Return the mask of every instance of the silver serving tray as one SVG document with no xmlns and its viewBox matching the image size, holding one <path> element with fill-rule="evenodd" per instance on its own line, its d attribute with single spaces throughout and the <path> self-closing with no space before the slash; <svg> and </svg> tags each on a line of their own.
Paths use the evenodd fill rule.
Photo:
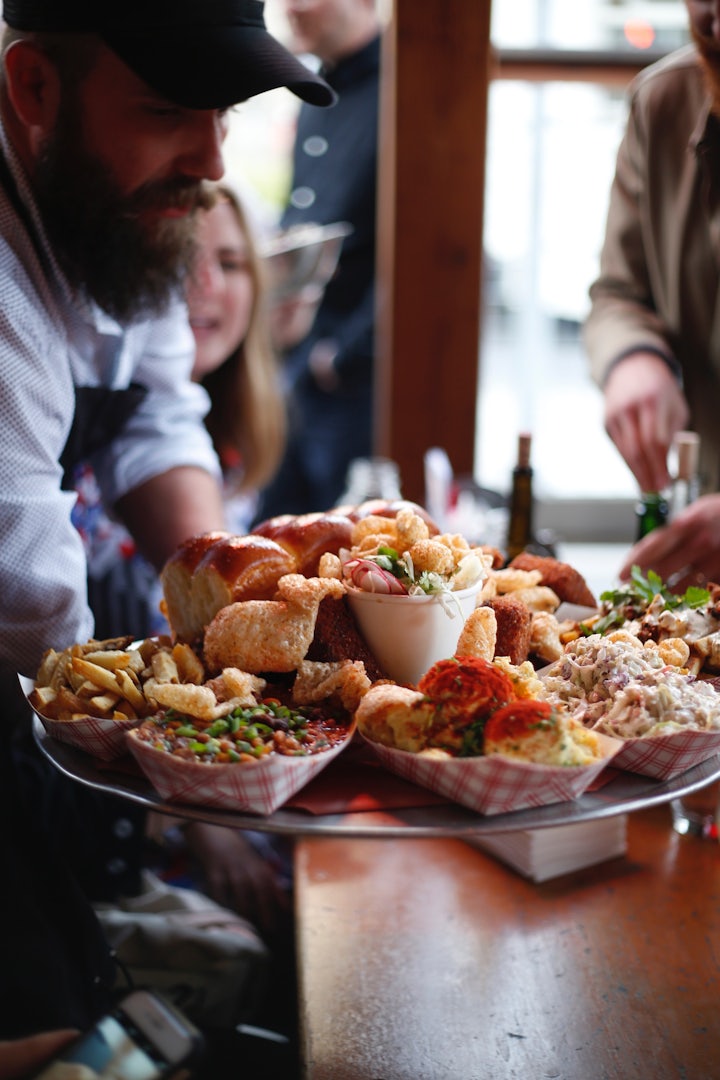
<svg viewBox="0 0 720 1080">
<path fill-rule="evenodd" d="M 462 839 L 513 831 L 579 823 L 631 812 L 667 802 L 720 778 L 720 755 L 716 755 L 671 780 L 663 781 L 623 772 L 602 787 L 571 801 L 486 817 L 456 804 L 325 815 L 315 815 L 300 809 L 280 809 L 266 816 L 163 801 L 144 776 L 113 770 L 107 766 L 99 767 L 94 758 L 49 736 L 38 718 L 33 716 L 33 733 L 39 748 L 54 766 L 67 776 L 91 788 L 124 798 L 153 810 L 179 817 L 227 826 L 288 835 L 412 838 L 451 837 Z"/>
</svg>

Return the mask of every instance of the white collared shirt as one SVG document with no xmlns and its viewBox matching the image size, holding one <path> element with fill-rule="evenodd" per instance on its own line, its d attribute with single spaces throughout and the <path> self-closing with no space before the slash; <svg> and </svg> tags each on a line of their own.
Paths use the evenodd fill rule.
<svg viewBox="0 0 720 1080">
<path fill-rule="evenodd" d="M 44 251 L 40 259 L 7 193 L 0 189 L 0 559 L 0 665 L 34 676 L 42 654 L 49 646 L 59 649 L 92 636 L 93 620 L 86 599 L 86 565 L 82 542 L 70 519 L 75 493 L 61 491 L 62 470 L 59 461 L 74 418 L 75 386 L 92 385 L 123 389 L 132 381 L 147 387 L 148 394 L 117 440 L 93 460 L 106 505 L 151 478 L 179 465 L 196 465 L 219 476 L 219 465 L 202 421 L 209 404 L 206 392 L 189 380 L 195 346 L 180 297 L 163 317 L 121 326 L 90 302 L 74 295 L 50 253 L 25 176 L 1 127 L 0 144 Z"/>
</svg>

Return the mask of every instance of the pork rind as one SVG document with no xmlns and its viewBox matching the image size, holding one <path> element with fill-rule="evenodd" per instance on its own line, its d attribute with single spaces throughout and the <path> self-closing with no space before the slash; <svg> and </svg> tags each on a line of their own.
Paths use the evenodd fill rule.
<svg viewBox="0 0 720 1080">
<path fill-rule="evenodd" d="M 251 672 L 289 672 L 297 669 L 304 659 L 313 638 L 319 604 L 326 595 L 341 599 L 345 594 L 345 585 L 333 578 L 306 578 L 302 575 L 290 574 L 280 578 L 276 599 L 270 600 L 253 600 L 235 603 L 222 608 L 209 625 L 205 633 L 204 656 L 208 669 L 214 672 L 230 665 Z"/>
<path fill-rule="evenodd" d="M 131 731 L 126 737 L 129 750 L 156 791 L 166 801 L 266 815 L 279 808 L 323 770 L 349 745 L 355 726 L 349 725 L 345 740 L 324 751 L 304 757 L 287 757 L 273 754 L 254 762 L 207 765 L 199 761 L 183 760 L 140 740 L 138 730 Z"/>
<path fill-rule="evenodd" d="M 468 758 L 440 757 L 441 751 L 415 753 L 391 748 L 365 739 L 384 766 L 394 773 L 409 781 L 484 815 L 492 815 L 572 800 L 584 794 L 609 763 L 615 764 L 614 756 L 620 747 L 617 741 L 600 736 L 605 756 L 591 765 L 571 767 L 553 767 L 515 760 L 498 755 Z"/>
</svg>

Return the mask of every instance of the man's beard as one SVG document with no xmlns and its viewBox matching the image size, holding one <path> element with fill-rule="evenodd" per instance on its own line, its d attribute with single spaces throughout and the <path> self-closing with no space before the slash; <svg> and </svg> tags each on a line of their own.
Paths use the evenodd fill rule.
<svg viewBox="0 0 720 1080">
<path fill-rule="evenodd" d="M 194 255 L 194 210 L 204 204 L 202 183 L 184 178 L 146 184 L 130 195 L 123 195 L 106 167 L 86 147 L 79 131 L 78 116 L 67 106 L 63 108 L 54 133 L 47 139 L 33 176 L 35 195 L 53 252 L 72 286 L 90 296 L 105 312 L 120 321 L 162 313 L 173 293 L 182 285 Z M 153 214 L 152 209 L 169 207 L 188 208 L 191 212 L 182 217 L 166 218 Z"/>
<path fill-rule="evenodd" d="M 702 36 L 691 25 L 691 33 L 699 52 L 707 86 L 711 99 L 711 111 L 716 115 L 720 116 L 720 45 L 714 39 Z"/>
</svg>

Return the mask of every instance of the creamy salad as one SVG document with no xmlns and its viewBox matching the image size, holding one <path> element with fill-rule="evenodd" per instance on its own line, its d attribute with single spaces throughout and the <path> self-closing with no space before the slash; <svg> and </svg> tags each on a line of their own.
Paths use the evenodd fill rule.
<svg viewBox="0 0 720 1080">
<path fill-rule="evenodd" d="M 720 731 L 720 695 L 711 684 L 698 680 L 685 669 L 668 663 L 658 648 L 644 646 L 641 641 L 625 631 L 605 637 L 597 634 L 575 640 L 564 655 L 543 671 L 543 697 L 554 704 L 564 706 L 588 728 L 622 739 L 654 736 L 678 730 Z"/>
</svg>

